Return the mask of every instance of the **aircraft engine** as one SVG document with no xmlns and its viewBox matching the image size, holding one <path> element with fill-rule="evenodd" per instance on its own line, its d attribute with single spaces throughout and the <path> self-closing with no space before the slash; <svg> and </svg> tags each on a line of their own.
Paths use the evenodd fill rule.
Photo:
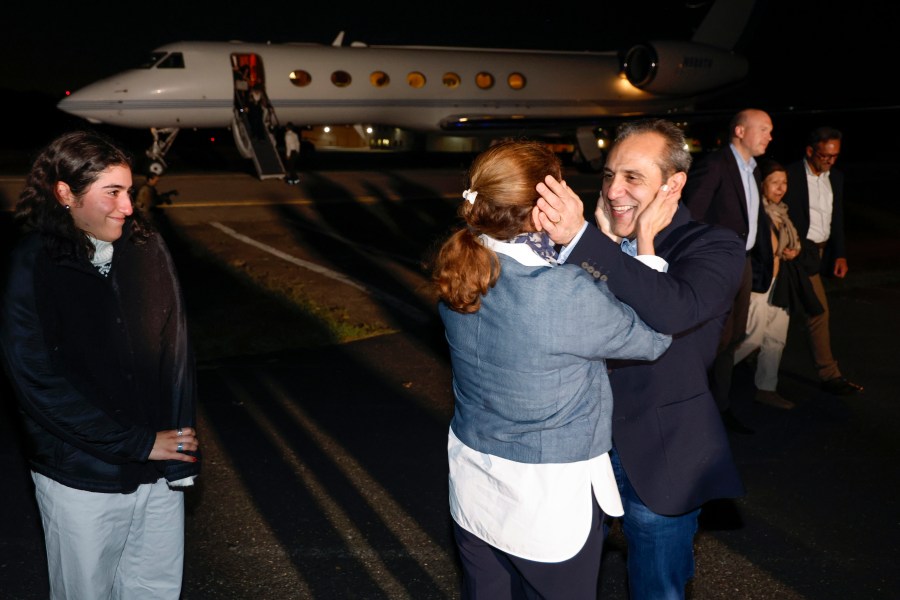
<svg viewBox="0 0 900 600">
<path fill-rule="evenodd" d="M 663 95 L 689 95 L 717 89 L 740 81 L 747 75 L 749 67 L 746 59 L 723 49 L 695 43 L 678 41 L 658 41 L 634 46 L 625 53 L 622 63 L 622 71 L 631 84 L 646 92 Z"/>
</svg>

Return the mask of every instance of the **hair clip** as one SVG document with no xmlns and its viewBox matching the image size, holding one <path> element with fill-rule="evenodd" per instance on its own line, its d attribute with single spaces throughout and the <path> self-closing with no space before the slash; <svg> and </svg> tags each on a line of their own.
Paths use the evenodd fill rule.
<svg viewBox="0 0 900 600">
<path fill-rule="evenodd" d="M 467 200 L 470 204 L 474 204 L 474 202 L 478 193 L 477 191 L 471 191 L 470 189 L 466 189 L 462 194 L 462 197 Z"/>
</svg>

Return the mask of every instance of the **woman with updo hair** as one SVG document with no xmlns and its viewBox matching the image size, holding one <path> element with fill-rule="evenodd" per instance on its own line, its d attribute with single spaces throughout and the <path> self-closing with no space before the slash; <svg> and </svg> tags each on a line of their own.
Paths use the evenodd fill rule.
<svg viewBox="0 0 900 600">
<path fill-rule="evenodd" d="M 609 292 L 604 281 L 575 265 L 557 264 L 557 252 L 547 235 L 534 227 L 535 185 L 549 175 L 561 180 L 560 159 L 544 145 L 533 141 L 507 141 L 496 144 L 478 156 L 471 166 L 459 213 L 464 224 L 442 244 L 432 264 L 432 278 L 450 350 L 455 407 L 448 438 L 450 509 L 463 572 L 462 598 L 534 597 L 596 600 L 605 516 L 621 516 L 623 511 L 610 463 L 612 398 L 605 359 L 654 360 L 667 349 L 672 339 L 653 330 Z"/>
</svg>

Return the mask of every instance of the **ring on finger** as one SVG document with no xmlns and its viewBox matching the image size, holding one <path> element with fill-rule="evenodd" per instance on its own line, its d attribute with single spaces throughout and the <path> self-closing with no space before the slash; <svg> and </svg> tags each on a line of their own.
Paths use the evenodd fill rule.
<svg viewBox="0 0 900 600">
<path fill-rule="evenodd" d="M 177 452 L 179 452 L 179 453 L 183 451 L 184 446 L 183 442 L 179 442 L 177 445 Z"/>
<path fill-rule="evenodd" d="M 177 432 L 177 436 L 181 437 L 183 434 L 183 430 L 182 428 L 178 428 Z"/>
</svg>

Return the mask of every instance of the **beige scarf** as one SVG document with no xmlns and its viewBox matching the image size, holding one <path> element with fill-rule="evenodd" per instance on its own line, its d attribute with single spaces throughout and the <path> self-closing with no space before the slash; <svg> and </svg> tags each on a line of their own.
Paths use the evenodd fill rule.
<svg viewBox="0 0 900 600">
<path fill-rule="evenodd" d="M 780 257 L 784 249 L 788 248 L 799 251 L 801 244 L 797 230 L 791 221 L 788 215 L 788 206 L 783 203 L 774 203 L 763 197 L 764 208 L 769 218 L 776 230 L 778 238 L 778 244 L 775 254 Z"/>
</svg>

